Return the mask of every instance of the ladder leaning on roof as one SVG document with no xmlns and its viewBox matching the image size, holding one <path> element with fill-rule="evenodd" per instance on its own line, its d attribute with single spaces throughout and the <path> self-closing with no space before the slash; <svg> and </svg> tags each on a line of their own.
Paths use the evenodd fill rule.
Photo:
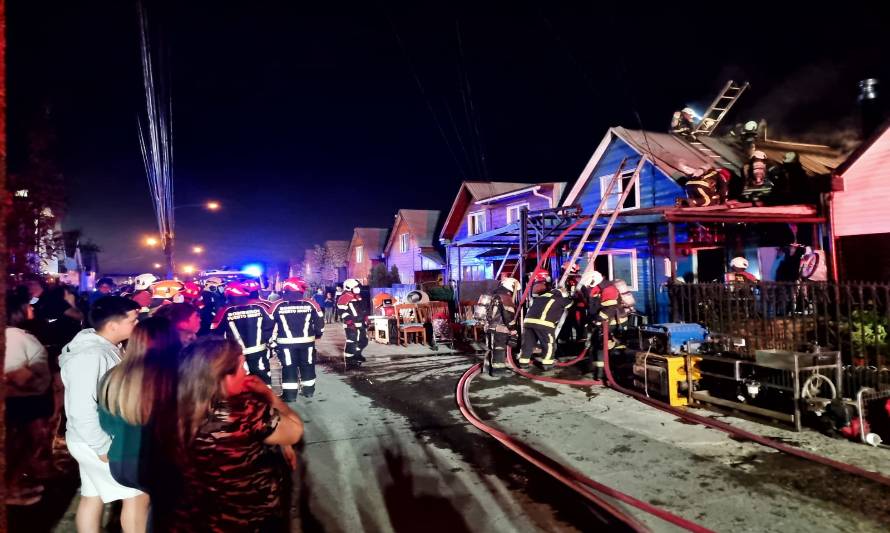
<svg viewBox="0 0 890 533">
<path fill-rule="evenodd" d="M 560 279 L 558 286 L 563 286 L 572 268 L 576 263 L 600 215 L 605 209 L 615 185 L 622 179 L 623 169 L 627 160 L 626 157 L 621 163 L 607 186 L 603 191 L 602 198 L 573 254 Z M 644 156 L 639 161 L 634 171 L 629 184 L 624 188 L 598 241 L 594 252 L 588 262 L 585 273 L 593 268 L 595 260 L 602 248 L 631 190 L 638 185 L 640 172 L 648 159 Z"/>
<path fill-rule="evenodd" d="M 723 119 L 739 98 L 750 85 L 746 82 L 740 85 L 736 84 L 733 80 L 729 80 L 722 90 L 712 103 L 705 113 L 697 126 L 693 131 L 693 135 L 700 135 L 711 136 Z"/>
</svg>

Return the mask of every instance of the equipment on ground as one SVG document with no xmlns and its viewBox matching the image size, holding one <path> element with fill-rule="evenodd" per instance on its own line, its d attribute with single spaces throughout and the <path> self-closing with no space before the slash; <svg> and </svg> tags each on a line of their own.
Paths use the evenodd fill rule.
<svg viewBox="0 0 890 533">
<path fill-rule="evenodd" d="M 415 290 L 408 293 L 405 297 L 406 303 L 416 304 L 420 304 L 429 303 L 430 301 L 429 295 L 425 291 Z"/>
<path fill-rule="evenodd" d="M 639 346 L 641 351 L 651 351 L 652 353 L 674 355 L 682 353 L 695 353 L 696 349 L 690 350 L 688 345 L 692 343 L 697 347 L 707 339 L 708 331 L 702 325 L 695 323 L 664 323 L 658 324 L 645 325 L 639 328 Z"/>
</svg>

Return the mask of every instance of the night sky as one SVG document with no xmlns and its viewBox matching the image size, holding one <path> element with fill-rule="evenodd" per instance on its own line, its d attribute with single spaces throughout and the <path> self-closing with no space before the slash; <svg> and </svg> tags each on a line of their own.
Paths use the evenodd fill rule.
<svg viewBox="0 0 890 533">
<path fill-rule="evenodd" d="M 500 9 L 458 9 L 442 2 L 425 11 L 379 0 L 318 11 L 289 2 L 179 2 L 174 8 L 149 2 L 149 16 L 170 53 L 173 101 L 176 204 L 190 204 L 213 198 L 225 204 L 219 215 L 188 208 L 177 212 L 178 259 L 205 268 L 262 260 L 271 263 L 301 258 L 303 248 L 326 239 L 349 239 L 354 226 L 389 227 L 398 208 L 448 210 L 462 179 L 573 182 L 610 125 L 664 131 L 674 110 L 690 103 L 702 111 L 728 78 L 751 81 L 752 89 L 740 102 L 729 122 L 767 118 L 771 137 L 836 141 L 856 129 L 856 82 L 865 77 L 881 77 L 889 91 L 888 20 L 864 9 L 802 11 L 742 3 L 721 7 L 651 10 L 627 1 L 607 12 L 589 2 L 573 9 L 555 9 L 547 2 L 517 2 Z M 79 228 L 104 249 L 100 261 L 104 272 L 143 272 L 161 257 L 139 245 L 139 237 L 157 231 L 138 145 L 136 119 L 143 106 L 136 5 L 121 1 L 73 3 L 15 0 L 8 2 L 8 78 L 11 172 L 22 162 L 24 132 L 42 106 L 50 105 L 57 141 L 58 162 L 66 178 L 69 201 L 65 229 Z M 193 261 L 188 249 L 192 243 L 207 247 L 205 257 Z"/>
</svg>

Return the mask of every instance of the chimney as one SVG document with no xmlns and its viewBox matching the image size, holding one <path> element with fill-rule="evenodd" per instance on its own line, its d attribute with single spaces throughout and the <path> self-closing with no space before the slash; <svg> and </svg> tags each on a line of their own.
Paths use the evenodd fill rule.
<svg viewBox="0 0 890 533">
<path fill-rule="evenodd" d="M 861 124 L 863 138 L 867 139 L 874 134 L 884 121 L 886 116 L 884 103 L 879 94 L 879 80 L 874 78 L 869 78 L 858 82 L 859 91 L 858 100 L 860 112 Z"/>
</svg>

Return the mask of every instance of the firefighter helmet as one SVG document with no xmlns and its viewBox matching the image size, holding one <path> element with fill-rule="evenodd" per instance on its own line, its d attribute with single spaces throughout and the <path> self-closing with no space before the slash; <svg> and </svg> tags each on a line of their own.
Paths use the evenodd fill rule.
<svg viewBox="0 0 890 533">
<path fill-rule="evenodd" d="M 159 279 L 153 274 L 149 273 L 145 273 L 138 276 L 134 279 L 134 289 L 137 291 L 143 290 L 147 290 Z"/>
<path fill-rule="evenodd" d="M 252 279 L 248 279 L 241 282 L 241 286 L 249 293 L 258 292 L 261 288 L 261 284 L 257 281 Z"/>
<path fill-rule="evenodd" d="M 752 120 L 753 121 L 749 121 L 744 124 L 744 130 L 747 132 L 751 133 L 756 132 L 758 128 L 758 124 L 757 122 Z"/>
<path fill-rule="evenodd" d="M 183 286 L 181 282 L 173 280 L 166 280 L 155 283 L 152 287 L 152 297 L 155 298 L 169 299 L 174 297 L 182 290 Z"/>
<path fill-rule="evenodd" d="M 534 272 L 532 277 L 532 281 L 536 283 L 545 282 L 543 283 L 548 283 L 552 282 L 550 274 L 544 270 L 538 270 Z"/>
<path fill-rule="evenodd" d="M 571 264 L 571 268 L 567 270 L 569 270 L 569 274 L 571 275 L 575 275 L 579 273 L 580 271 L 580 265 L 576 262 Z M 565 272 L 569 265 L 568 263 L 561 265 L 561 269 L 564 273 Z"/>
<path fill-rule="evenodd" d="M 767 158 L 766 154 L 762 151 L 753 151 L 752 157 L 753 159 L 766 160 Z"/>
<path fill-rule="evenodd" d="M 205 290 L 211 290 L 215 289 L 224 285 L 224 283 L 222 279 L 218 277 L 211 277 L 204 280 L 204 286 Z"/>
<path fill-rule="evenodd" d="M 197 284 L 193 282 L 185 282 L 181 291 L 182 296 L 187 300 L 193 300 L 197 299 L 200 295 L 201 291 L 201 287 Z"/>
<path fill-rule="evenodd" d="M 250 291 L 246 288 L 245 288 L 241 282 L 233 281 L 226 284 L 224 291 L 225 296 L 230 297 L 245 297 L 250 295 Z"/>
<path fill-rule="evenodd" d="M 357 279 L 347 279 L 343 284 L 344 291 L 350 291 L 354 293 L 360 292 L 360 288 L 361 284 Z"/>
<path fill-rule="evenodd" d="M 686 107 L 681 110 L 681 113 L 686 115 L 695 116 L 695 113 L 693 109 L 689 107 Z"/>
<path fill-rule="evenodd" d="M 749 263 L 747 259 L 739 256 L 732 259 L 730 263 L 730 267 L 745 270 L 749 267 Z"/>
<path fill-rule="evenodd" d="M 308 290 L 308 286 L 304 280 L 298 277 L 291 277 L 284 280 L 281 287 L 282 291 L 287 292 L 297 292 L 304 293 Z"/>
<path fill-rule="evenodd" d="M 521 286 L 520 281 L 512 277 L 508 277 L 501 280 L 501 285 L 512 293 L 514 294 L 520 290 Z"/>
<path fill-rule="evenodd" d="M 599 285 L 604 279 L 602 274 L 595 270 L 589 270 L 583 274 L 579 282 L 581 286 L 593 287 Z"/>
</svg>

